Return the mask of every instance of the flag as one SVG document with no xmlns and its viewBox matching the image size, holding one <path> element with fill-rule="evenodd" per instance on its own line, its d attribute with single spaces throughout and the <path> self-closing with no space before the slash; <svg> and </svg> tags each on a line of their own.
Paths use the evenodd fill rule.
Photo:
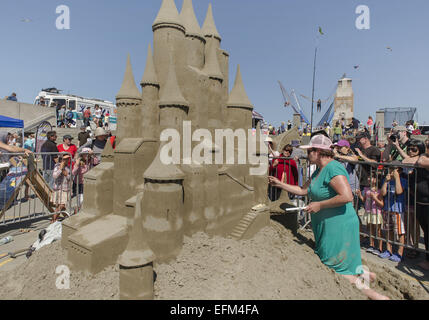
<svg viewBox="0 0 429 320">
<path fill-rule="evenodd" d="M 324 35 L 323 31 L 322 33 L 322 29 L 319 25 L 319 33 L 322 35 Z"/>
<path fill-rule="evenodd" d="M 35 150 L 36 152 L 40 152 L 42 146 L 47 139 L 47 133 L 50 131 L 52 131 L 52 127 L 50 123 L 48 121 L 44 121 L 38 125 L 36 132 L 35 146 Z"/>
</svg>

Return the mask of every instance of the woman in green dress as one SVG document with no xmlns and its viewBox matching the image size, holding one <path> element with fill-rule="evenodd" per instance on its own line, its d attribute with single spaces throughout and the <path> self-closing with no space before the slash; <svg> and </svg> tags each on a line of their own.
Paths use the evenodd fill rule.
<svg viewBox="0 0 429 320">
<path fill-rule="evenodd" d="M 359 233 L 359 221 L 352 204 L 353 196 L 350 186 L 348 174 L 343 165 L 333 159 L 332 141 L 324 135 L 316 135 L 311 140 L 309 145 L 300 147 L 307 150 L 309 162 L 316 165 L 317 169 L 307 183 L 302 187 L 285 184 L 274 177 L 269 177 L 270 184 L 293 194 L 302 196 L 308 195 L 309 203 L 305 210 L 312 215 L 311 221 L 315 240 L 315 252 L 323 263 L 337 273 L 342 275 L 353 284 L 357 284 L 359 289 L 371 299 L 389 299 L 369 288 L 369 283 L 375 281 L 375 274 L 368 271 L 362 266 Z"/>
</svg>

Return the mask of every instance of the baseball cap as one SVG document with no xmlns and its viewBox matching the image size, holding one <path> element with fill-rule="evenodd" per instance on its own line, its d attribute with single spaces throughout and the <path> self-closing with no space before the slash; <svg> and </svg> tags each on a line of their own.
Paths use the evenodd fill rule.
<svg viewBox="0 0 429 320">
<path fill-rule="evenodd" d="M 358 133 L 356 137 L 356 141 L 359 142 L 360 139 L 363 138 L 371 139 L 371 137 L 369 133 L 365 131 L 363 132 Z"/>
<path fill-rule="evenodd" d="M 341 140 L 334 144 L 335 146 L 344 147 L 349 147 L 350 149 L 350 143 L 346 140 L 342 139 L 344 140 Z"/>
<path fill-rule="evenodd" d="M 321 134 L 314 136 L 310 141 L 309 145 L 300 146 L 301 149 L 307 149 L 314 148 L 326 150 L 330 150 L 332 145 L 332 141 L 327 137 Z"/>
</svg>

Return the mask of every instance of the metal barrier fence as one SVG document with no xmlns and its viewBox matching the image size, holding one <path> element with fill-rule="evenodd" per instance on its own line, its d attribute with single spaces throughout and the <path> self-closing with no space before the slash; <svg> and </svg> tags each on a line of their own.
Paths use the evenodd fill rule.
<svg viewBox="0 0 429 320">
<path fill-rule="evenodd" d="M 392 253 L 392 245 L 398 246 L 402 256 L 404 248 L 429 254 L 428 248 L 423 248 L 424 242 L 420 238 L 421 230 L 420 223 L 426 223 L 422 215 L 429 215 L 429 204 L 422 203 L 418 197 L 417 182 L 421 179 L 420 175 L 424 169 L 411 164 L 367 162 L 362 161 L 356 162 L 339 160 L 344 166 L 348 172 L 351 187 L 354 197 L 353 205 L 360 221 L 360 232 L 362 240 L 369 239 L 369 246 L 382 252 L 387 249 Z M 317 167 L 308 164 L 306 160 L 295 161 L 293 158 L 275 157 L 270 162 L 270 170 L 269 175 L 277 177 L 281 182 L 302 186 L 310 177 Z M 311 215 L 300 210 L 298 218 L 302 230 L 311 223 Z M 279 199 L 283 191 L 269 185 L 268 197 L 272 202 Z M 308 203 L 307 197 L 298 197 L 289 195 L 290 201 L 298 206 Z"/>
<path fill-rule="evenodd" d="M 423 249 L 420 239 L 422 215 L 429 215 L 429 204 L 422 203 L 418 197 L 417 181 L 421 180 L 422 169 L 413 165 L 397 163 L 353 162 L 342 161 L 348 173 L 354 196 L 353 204 L 360 220 L 360 232 L 363 238 L 369 238 L 371 247 L 382 249 L 385 244 L 392 253 L 391 245 L 422 252 L 429 254 L 428 248 Z M 60 211 L 71 215 L 79 211 L 83 201 L 83 173 L 99 163 L 95 158 L 83 152 L 63 166 L 67 174 L 53 165 L 52 158 L 60 157 L 67 153 L 35 153 L 28 158 L 23 154 L 1 154 L 0 173 L 0 225 L 10 225 L 15 223 L 53 215 Z M 316 168 L 304 159 L 296 161 L 291 158 L 278 157 L 270 160 L 270 175 L 276 176 L 283 182 L 302 186 L 309 179 Z M 267 195 L 272 202 L 278 200 L 284 191 L 270 186 Z M 298 217 L 302 230 L 311 223 L 311 215 L 301 211 Z M 307 197 L 299 197 L 288 195 L 290 200 L 298 207 L 304 206 L 308 201 Z M 6 166 L 5 157 L 9 160 Z"/>
<path fill-rule="evenodd" d="M 28 157 L 23 153 L 3 153 L 0 158 L 0 225 L 11 225 L 15 223 L 37 219 L 43 217 L 49 217 L 60 213 L 65 216 L 73 215 L 80 210 L 83 200 L 83 174 L 99 162 L 87 153 L 81 153 L 77 155 L 76 159 L 64 160 L 62 166 L 60 160 L 65 155 L 72 155 L 66 152 L 42 152 L 32 154 Z"/>
</svg>

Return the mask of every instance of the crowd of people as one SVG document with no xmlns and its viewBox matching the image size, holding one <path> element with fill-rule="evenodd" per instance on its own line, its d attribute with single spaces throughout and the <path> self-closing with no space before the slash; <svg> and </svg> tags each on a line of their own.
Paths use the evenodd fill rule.
<svg viewBox="0 0 429 320">
<path fill-rule="evenodd" d="M 315 131 L 319 131 L 324 130 L 330 138 L 331 137 L 334 143 L 339 141 L 343 137 L 348 136 L 352 137 L 356 135 L 358 131 L 365 130 L 372 136 L 376 133 L 377 125 L 372 116 L 369 116 L 365 125 L 359 120 L 353 117 L 348 124 L 345 118 L 338 119 L 331 128 L 328 122 L 324 122 L 323 125 L 314 128 Z M 284 122 L 276 129 L 273 125 L 264 123 L 263 125 L 263 129 L 267 129 L 268 134 L 274 136 L 279 135 L 287 131 L 292 129 L 293 125 L 289 119 L 286 126 Z M 414 135 L 421 135 L 417 122 L 413 120 L 409 120 L 404 124 L 408 131 Z M 299 134 L 302 136 L 310 136 L 311 134 L 310 125 L 304 122 L 298 129 Z M 399 126 L 398 121 L 394 120 L 391 126 L 393 130 L 397 126 Z"/>
<path fill-rule="evenodd" d="M 115 137 L 109 132 L 98 126 L 93 132 L 90 127 L 82 126 L 78 136 L 78 140 L 77 145 L 73 144 L 73 137 L 70 135 L 63 135 L 61 144 L 57 144 L 57 135 L 56 131 L 51 131 L 47 133 L 47 139 L 41 147 L 43 170 L 42 169 L 43 178 L 53 191 L 54 191 L 50 200 L 56 207 L 56 212 L 52 218 L 52 223 L 58 219 L 61 212 L 65 214 L 66 207 L 71 198 L 77 197 L 78 211 L 83 201 L 83 175 L 101 162 L 101 154 L 105 147 L 106 143 L 110 143 L 115 149 Z M 10 166 L 11 159 L 15 155 L 7 155 L 13 153 L 21 153 L 27 156 L 35 152 L 35 141 L 34 134 L 27 132 L 24 137 L 24 143 L 19 135 L 3 131 L 0 131 L 0 149 L 1 163 Z M 24 202 L 29 200 L 29 186 L 25 185 L 25 197 L 21 200 Z M 7 167 L 6 170 L 1 170 L 0 182 L 5 178 L 8 173 Z"/>
<path fill-rule="evenodd" d="M 83 194 L 84 184 L 83 175 L 101 162 L 101 154 L 107 143 L 111 143 L 113 148 L 115 147 L 114 143 L 115 141 L 112 135 L 101 127 L 97 128 L 91 138 L 91 132 L 83 125 L 78 136 L 78 146 L 72 143 L 73 137 L 69 135 L 65 135 L 61 144 L 56 143 L 57 137 L 57 133 L 54 131 L 47 132 L 47 141 L 42 145 L 41 149 L 43 161 L 43 175 L 45 180 L 54 191 L 54 201 L 57 212 L 63 212 L 69 200 L 70 192 L 72 198 L 78 195 L 78 210 L 83 202 Z M 57 214 L 53 216 L 53 222 L 60 216 Z M 70 185 L 72 189 L 69 191 Z"/>
<path fill-rule="evenodd" d="M 81 112 L 83 116 L 83 124 L 87 127 L 91 127 L 92 130 L 94 130 L 98 127 L 102 127 L 106 130 L 109 130 L 110 118 L 110 114 L 108 110 L 101 108 L 99 105 L 95 105 L 93 113 L 90 107 L 82 108 Z M 67 109 L 65 105 L 60 106 L 58 103 L 53 102 L 51 106 L 56 108 L 57 123 L 57 127 L 68 127 L 68 128 L 76 126 L 74 111 L 72 107 L 70 107 Z"/>
<path fill-rule="evenodd" d="M 381 140 L 377 143 L 372 130 L 373 124 L 369 121 L 368 125 L 346 130 L 334 130 L 328 133 L 325 129 L 314 132 L 309 145 L 299 147 L 307 151 L 307 156 L 293 154 L 295 148 L 290 145 L 285 146 L 281 153 L 276 152 L 271 138 L 267 139 L 270 156 L 270 198 L 274 201 L 279 198 L 271 196 L 273 189 L 285 190 L 291 194 L 308 197 L 309 203 L 306 210 L 311 216 L 311 222 L 316 241 L 316 251 L 323 263 L 344 275 L 359 275 L 355 268 L 360 262 L 360 247 L 367 238 L 360 237 L 361 232 L 370 235 L 366 251 L 384 259 L 400 262 L 406 257 L 412 259 L 420 255 L 417 250 L 404 250 L 404 245 L 417 248 L 420 238 L 420 227 L 423 232 L 425 249 L 429 251 L 429 139 L 424 142 L 411 137 L 416 130 L 412 121 L 408 121 L 405 125 L 394 124 L 385 141 Z M 310 164 L 310 181 L 297 183 L 300 168 L 297 164 L 304 157 Z M 425 260 L 418 264 L 423 270 L 429 270 L 429 254 L 425 254 Z M 379 298 L 374 292 L 368 293 Z M 395 247 L 392 242 L 400 244 Z"/>
</svg>

